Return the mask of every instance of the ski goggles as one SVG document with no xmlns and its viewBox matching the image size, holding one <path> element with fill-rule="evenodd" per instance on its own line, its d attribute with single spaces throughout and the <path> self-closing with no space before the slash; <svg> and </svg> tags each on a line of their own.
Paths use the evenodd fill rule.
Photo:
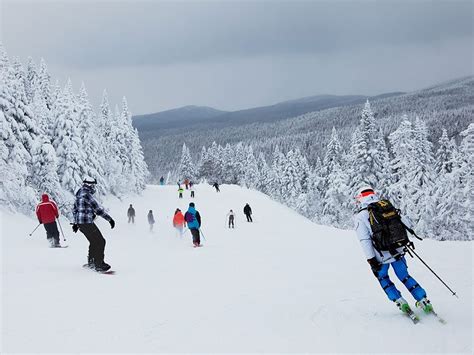
<svg viewBox="0 0 474 355">
<path fill-rule="evenodd" d="M 360 200 L 365 197 L 375 194 L 376 193 L 372 190 L 368 190 L 370 189 L 362 191 L 360 194 L 359 193 L 356 197 L 357 200 Z"/>
</svg>

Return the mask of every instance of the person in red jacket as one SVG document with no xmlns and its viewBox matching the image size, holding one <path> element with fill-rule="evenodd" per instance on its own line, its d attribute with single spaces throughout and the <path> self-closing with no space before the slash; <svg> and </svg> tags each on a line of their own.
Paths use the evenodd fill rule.
<svg viewBox="0 0 474 355">
<path fill-rule="evenodd" d="M 58 208 L 55 202 L 49 199 L 49 196 L 46 194 L 42 194 L 42 202 L 37 205 L 36 209 L 36 213 L 39 223 L 44 225 L 46 232 L 47 238 L 51 245 L 51 247 L 60 247 L 58 226 L 57 228 L 56 220 L 59 216 Z"/>
</svg>

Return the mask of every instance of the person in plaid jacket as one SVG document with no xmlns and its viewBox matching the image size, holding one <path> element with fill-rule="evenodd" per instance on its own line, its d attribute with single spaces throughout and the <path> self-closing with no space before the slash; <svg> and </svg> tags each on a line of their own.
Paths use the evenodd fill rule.
<svg viewBox="0 0 474 355">
<path fill-rule="evenodd" d="M 73 210 L 74 223 L 72 227 L 75 234 L 79 229 L 84 234 L 90 243 L 89 247 L 88 262 L 84 267 L 88 267 L 97 271 L 107 271 L 112 267 L 104 262 L 104 252 L 106 242 L 100 231 L 94 222 L 95 217 L 98 215 L 107 220 L 110 224 L 113 230 L 115 224 L 114 220 L 105 211 L 92 196 L 96 191 L 95 187 L 97 183 L 96 179 L 87 178 L 83 180 L 83 185 L 76 193 L 76 198 Z"/>
</svg>

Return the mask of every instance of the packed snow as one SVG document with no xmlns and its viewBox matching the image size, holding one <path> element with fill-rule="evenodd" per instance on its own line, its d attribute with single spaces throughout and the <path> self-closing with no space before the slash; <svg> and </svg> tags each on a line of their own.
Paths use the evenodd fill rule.
<svg viewBox="0 0 474 355">
<path fill-rule="evenodd" d="M 459 299 L 452 296 L 419 261 L 409 259 L 409 271 L 426 290 L 438 313 L 447 320 L 446 326 L 419 312 L 422 321 L 415 326 L 388 300 L 372 274 L 354 232 L 316 225 L 290 209 L 271 200 L 265 194 L 235 186 L 223 185 L 219 194 L 208 185 L 197 185 L 195 203 L 202 217 L 203 248 L 193 248 L 189 231 L 181 239 L 170 223 L 177 207 L 184 211 L 190 201 L 188 190 L 180 201 L 175 186 L 148 186 L 143 195 L 118 200 L 113 196 L 103 203 L 117 223 L 113 231 L 105 220 L 98 218 L 97 223 L 107 240 L 105 261 L 112 265 L 115 275 L 103 275 L 81 268 L 86 261 L 88 242 L 80 232 L 73 234 L 68 221 L 61 217 L 61 225 L 66 235 L 68 249 L 49 249 L 42 226 L 29 238 L 37 222 L 22 215 L 3 211 L 1 215 L 2 264 L 2 337 L 1 352 L 75 352 L 331 352 L 472 353 L 473 311 L 472 242 L 442 242 L 427 240 L 416 243 L 417 251 L 458 293 Z M 227 229 L 225 217 L 231 208 L 236 212 L 236 229 Z M 242 210 L 246 202 L 253 208 L 254 223 L 246 223 Z M 127 208 L 131 202 L 138 213 L 134 225 L 127 223 Z M 147 212 L 152 209 L 157 222 L 152 233 L 148 230 Z M 413 306 L 414 301 L 403 286 L 393 277 L 395 283 Z"/>
</svg>

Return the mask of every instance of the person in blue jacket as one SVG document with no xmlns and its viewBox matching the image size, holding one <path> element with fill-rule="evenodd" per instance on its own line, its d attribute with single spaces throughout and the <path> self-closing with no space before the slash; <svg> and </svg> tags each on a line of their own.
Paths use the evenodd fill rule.
<svg viewBox="0 0 474 355">
<path fill-rule="evenodd" d="M 189 228 L 193 238 L 193 243 L 194 247 L 199 247 L 201 246 L 200 241 L 200 232 L 199 230 L 201 226 L 201 217 L 199 213 L 195 208 L 195 203 L 191 202 L 187 211 L 184 216 L 188 227 Z"/>
</svg>

